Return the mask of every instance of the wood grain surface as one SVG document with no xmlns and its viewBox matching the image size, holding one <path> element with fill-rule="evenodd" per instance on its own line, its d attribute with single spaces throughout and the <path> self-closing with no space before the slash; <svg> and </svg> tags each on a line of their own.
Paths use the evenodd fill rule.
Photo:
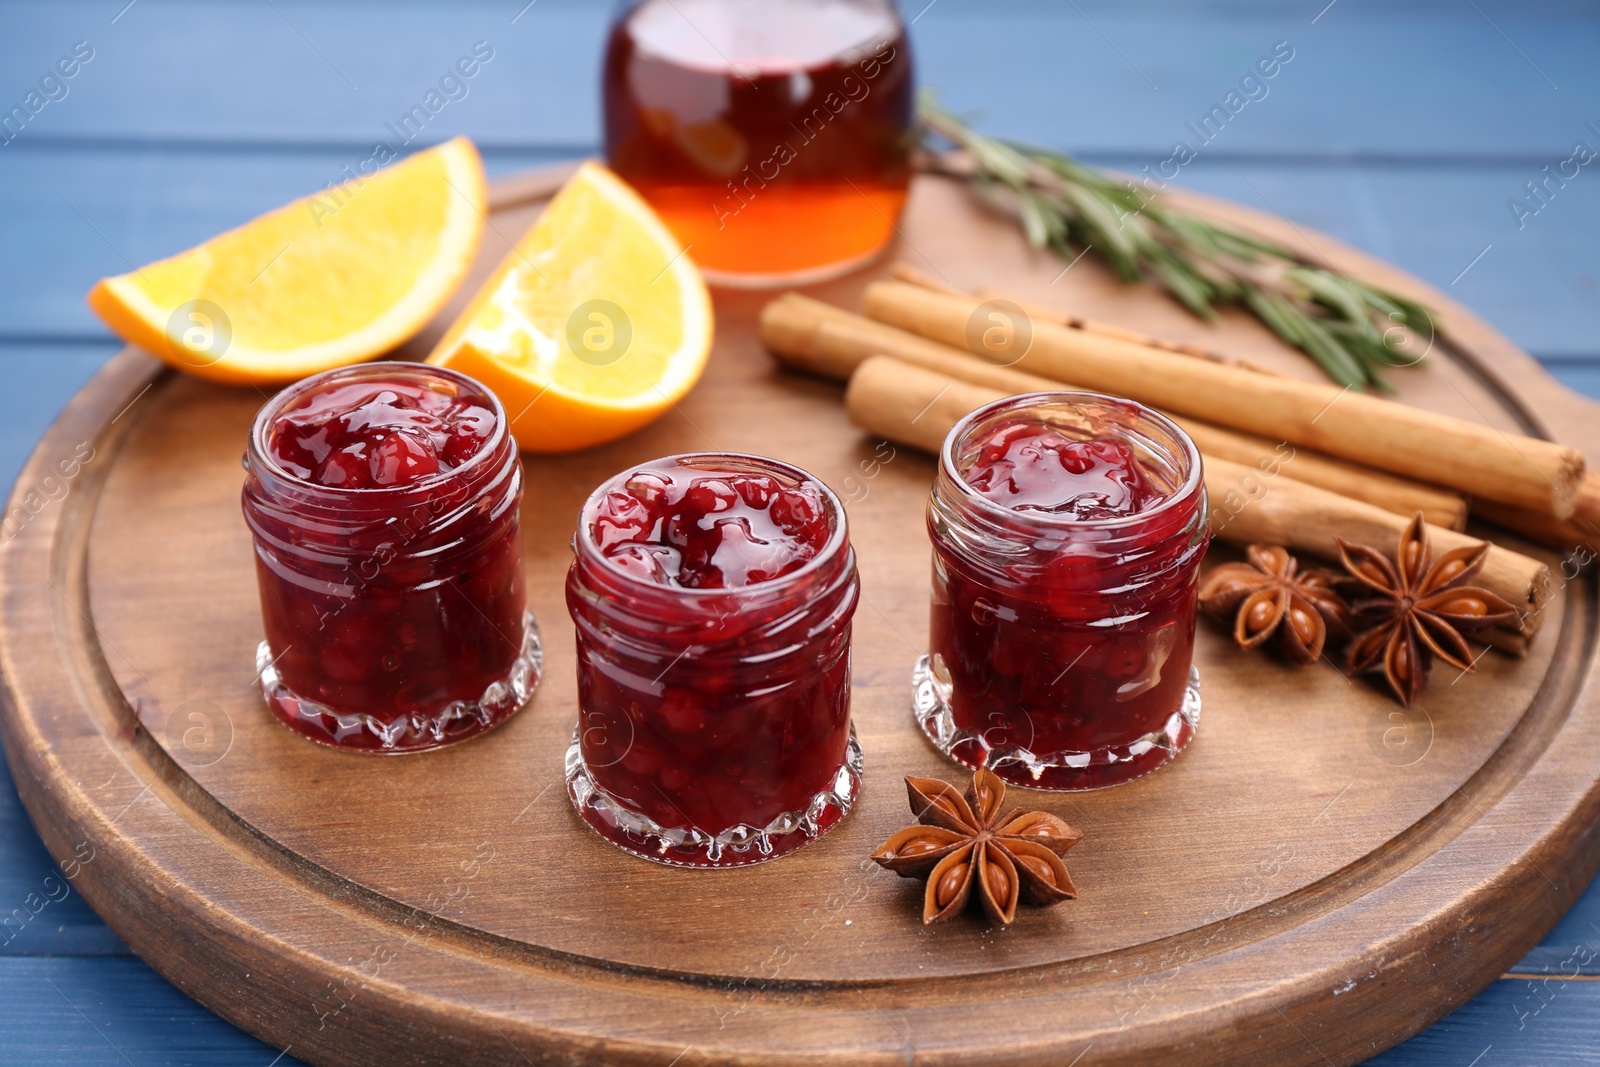
<svg viewBox="0 0 1600 1067">
<path fill-rule="evenodd" d="M 1557 920 L 1595 871 L 1599 709 L 1590 691 L 1596 593 L 1588 576 L 1557 590 L 1542 638 L 1525 661 L 1489 655 L 1471 677 L 1439 672 L 1421 708 L 1403 713 L 1372 685 L 1234 653 L 1216 631 L 1204 630 L 1198 652 L 1205 704 L 1198 740 L 1170 769 L 1124 788 L 1079 796 L 1029 795 L 1087 833 L 1070 858 L 1081 899 L 997 931 L 974 921 L 928 931 L 918 921 L 915 886 L 871 867 L 866 854 L 905 820 L 902 773 L 955 776 L 911 726 L 908 673 L 926 631 L 928 553 L 921 520 L 932 464 L 906 451 L 890 459 L 846 424 L 835 385 L 782 374 L 752 340 L 758 296 L 718 294 L 718 342 L 705 382 L 658 425 L 613 446 L 567 458 L 528 458 L 523 522 L 532 600 L 549 648 L 545 686 L 516 720 L 483 739 L 423 757 L 377 760 L 311 746 L 272 722 L 253 688 L 250 660 L 261 630 L 238 495 L 244 433 L 263 396 L 168 375 L 137 351 L 117 357 L 50 429 L 18 484 L 25 487 L 85 441 L 96 449 L 78 492 L 25 527 L 0 558 L 0 645 L 6 750 L 24 800 L 58 860 L 80 862 L 74 883 L 128 944 L 187 992 L 244 1027 L 314 1063 L 476 1062 L 761 1063 L 1065 1063 L 1092 1047 L 1097 1061 L 1137 1063 L 1175 1052 L 1191 1063 L 1354 1063 L 1414 1033 L 1497 977 Z M 695 872 L 652 867 L 604 845 L 571 815 L 559 764 L 575 715 L 571 638 L 560 591 L 577 504 L 607 474 L 656 454 L 701 448 L 754 450 L 804 465 L 844 495 L 862 567 L 853 712 L 868 761 L 863 801 L 840 829 L 794 856 L 743 871 Z M 1593 407 L 1550 382 L 1525 355 L 1444 297 L 1347 248 L 1237 208 L 1208 206 L 1373 280 L 1412 289 L 1443 311 L 1451 344 L 1401 381 L 1407 401 L 1594 450 Z M 1218 345 L 1215 335 L 1146 291 L 1121 288 L 1086 263 L 1064 275 L 948 182 L 925 178 L 914 192 L 899 253 L 958 286 L 988 285 L 1160 334 Z M 534 216 L 552 175 L 501 183 L 481 276 Z M 1313 373 L 1251 323 L 1231 318 L 1221 327 L 1232 350 L 1287 373 Z M 864 276 L 815 290 L 853 305 Z"/>
</svg>

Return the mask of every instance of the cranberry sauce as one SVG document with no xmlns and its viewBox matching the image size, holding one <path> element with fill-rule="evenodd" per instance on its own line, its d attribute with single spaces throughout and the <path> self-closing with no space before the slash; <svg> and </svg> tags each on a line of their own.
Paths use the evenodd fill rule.
<svg viewBox="0 0 1600 1067">
<path fill-rule="evenodd" d="M 268 445 L 272 457 L 282 469 L 296 477 L 330 488 L 365 489 L 412 485 L 425 479 L 454 471 L 483 448 L 496 428 L 495 416 L 488 397 L 480 391 L 454 395 L 422 383 L 402 381 L 352 382 L 332 385 L 279 412 L 271 428 Z"/>
<path fill-rule="evenodd" d="M 537 680 L 537 641 L 525 608 L 518 512 L 521 493 L 520 463 L 499 403 L 484 387 L 459 373 L 417 364 L 379 363 L 330 371 L 289 387 L 262 410 L 253 433 L 242 505 L 254 536 L 265 637 L 259 667 L 267 700 L 281 720 L 310 738 L 343 747 L 395 752 L 423 749 L 471 736 L 510 716 Z"/>
<path fill-rule="evenodd" d="M 842 509 L 831 492 L 800 470 L 757 457 L 716 454 L 671 457 L 622 473 L 594 493 L 580 517 L 566 593 L 577 635 L 580 720 L 568 767 L 569 789 L 584 819 L 619 846 L 662 862 L 701 866 L 749 864 L 798 847 L 839 821 L 853 799 L 860 766 L 850 729 L 850 625 L 857 598 L 857 582 Z"/>
<path fill-rule="evenodd" d="M 1199 697 L 1190 689 L 1198 565 L 1208 537 L 1198 454 L 1178 427 L 1136 405 L 1090 394 L 1039 394 L 1002 401 L 969 415 L 947 440 L 928 516 L 935 556 L 929 661 L 919 668 L 918 714 L 925 728 L 950 755 L 971 766 L 987 763 L 1007 781 L 1040 788 L 1077 789 L 1112 785 L 1141 775 L 1168 761 L 1191 738 Z"/>
<path fill-rule="evenodd" d="M 786 488 L 769 475 L 746 473 L 702 474 L 646 469 L 635 472 L 620 488 L 609 490 L 599 502 L 592 520 L 594 538 L 608 562 L 640 580 L 689 589 L 736 588 L 772 580 L 791 573 L 819 554 L 831 533 L 821 492 L 814 484 Z"/>
<path fill-rule="evenodd" d="M 1143 511 L 1165 499 L 1168 494 L 1158 487 L 1126 442 L 1106 436 L 1082 440 L 1070 438 L 1041 423 L 1022 417 L 996 428 L 984 441 L 962 475 L 967 484 L 988 499 L 1016 511 L 1035 511 L 1077 519 L 1115 518 Z"/>
</svg>

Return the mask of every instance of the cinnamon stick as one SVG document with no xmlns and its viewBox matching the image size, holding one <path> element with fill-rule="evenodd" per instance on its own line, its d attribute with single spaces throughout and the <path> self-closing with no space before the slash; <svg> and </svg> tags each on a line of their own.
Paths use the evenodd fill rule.
<svg viewBox="0 0 1600 1067">
<path fill-rule="evenodd" d="M 844 381 L 865 359 L 882 354 L 961 380 L 1014 394 L 1076 387 L 1013 369 L 994 366 L 968 353 L 850 313 L 793 292 L 775 300 L 763 311 L 760 322 L 763 341 L 785 362 L 800 369 Z M 1465 496 L 1301 449 L 1181 417 L 1173 417 L 1207 455 L 1254 465 L 1288 465 L 1297 479 L 1390 510 L 1407 518 L 1421 510 L 1430 523 L 1453 529 L 1464 529 L 1467 513 Z"/>
<path fill-rule="evenodd" d="M 1600 555 L 1600 472 L 1587 471 L 1579 487 L 1573 515 L 1567 519 L 1557 519 L 1535 512 L 1482 500 L 1474 500 L 1471 505 L 1472 513 L 1520 534 L 1535 542 L 1568 553 L 1570 562 L 1563 565 L 1569 568 L 1580 567 Z"/>
<path fill-rule="evenodd" d="M 766 304 L 759 317 L 759 334 L 764 345 L 792 367 L 843 382 L 861 362 L 875 354 L 889 354 L 910 362 L 939 361 L 964 352 L 895 327 L 886 325 L 792 291 Z"/>
<path fill-rule="evenodd" d="M 1170 353 L 1045 322 L 1031 322 L 1031 342 L 1015 368 L 1141 401 L 1149 405 L 1301 446 L 1559 518 L 1570 517 L 1584 467 L 1583 455 L 1573 449 L 1320 383 L 1267 375 Z M 866 312 L 871 318 L 963 349 L 984 302 L 891 281 L 873 283 L 866 291 Z"/>
<path fill-rule="evenodd" d="M 1279 474 L 1209 456 L 1205 464 L 1213 536 L 1235 543 L 1271 543 L 1330 559 L 1338 559 L 1336 538 L 1389 550 L 1406 526 L 1407 518 Z M 851 378 L 845 397 L 850 419 L 865 430 L 901 444 L 937 453 L 950 429 L 971 410 L 1010 394 L 1003 390 L 954 380 L 945 375 L 880 355 L 863 362 Z M 1551 584 L 1544 563 L 1492 544 L 1478 582 L 1524 610 L 1519 633 L 1530 640 L 1541 624 L 1543 603 Z M 1437 553 L 1479 542 L 1475 538 L 1445 528 L 1429 527 Z M 1523 642 L 1508 641 L 1514 652 Z"/>
<path fill-rule="evenodd" d="M 1263 469 L 1276 465 L 1297 481 L 1375 506 L 1408 519 L 1420 510 L 1429 524 L 1453 531 L 1465 530 L 1468 513 L 1467 499 L 1460 494 L 1404 479 L 1310 450 L 1284 444 L 1276 445 L 1266 439 L 1219 428 L 1190 419 L 1170 416 L 1194 440 L 1206 459 L 1219 459 Z"/>
<path fill-rule="evenodd" d="M 981 301 L 1009 300 L 1035 321 L 1050 322 L 1058 325 L 1153 348 L 1265 374 L 1278 373 L 1239 358 L 1227 355 L 1193 344 L 1160 338 L 1153 335 L 1062 311 L 988 287 L 980 287 L 974 294 Z"/>
<path fill-rule="evenodd" d="M 982 287 L 970 292 L 929 274 L 903 261 L 898 261 L 891 267 L 890 276 L 896 280 L 949 295 L 964 296 L 976 295 L 978 299 L 985 301 L 1008 300 L 1016 304 L 1031 318 L 1164 350 L 1233 365 L 1249 366 L 1241 361 L 1191 344 L 1163 339 L 1138 331 L 1061 311 L 988 287 Z"/>
<path fill-rule="evenodd" d="M 954 295 L 967 295 L 966 291 L 943 280 L 935 278 L 931 275 L 903 261 L 898 261 L 891 266 L 891 277 L 896 280 Z"/>
</svg>

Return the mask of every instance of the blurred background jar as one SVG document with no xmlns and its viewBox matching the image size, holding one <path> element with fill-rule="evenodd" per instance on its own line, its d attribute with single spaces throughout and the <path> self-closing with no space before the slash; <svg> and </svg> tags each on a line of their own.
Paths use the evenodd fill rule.
<svg viewBox="0 0 1600 1067">
<path fill-rule="evenodd" d="M 914 87 L 913 64 L 904 26 L 891 0 L 635 0 L 622 6 L 611 31 L 604 66 L 603 100 L 607 162 L 647 198 L 714 284 L 756 288 L 804 283 L 839 275 L 871 259 L 891 238 L 909 188 Z"/>
</svg>

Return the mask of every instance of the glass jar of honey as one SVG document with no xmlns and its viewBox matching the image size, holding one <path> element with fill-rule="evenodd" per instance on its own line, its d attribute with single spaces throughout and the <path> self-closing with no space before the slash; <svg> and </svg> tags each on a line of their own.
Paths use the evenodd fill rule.
<svg viewBox="0 0 1600 1067">
<path fill-rule="evenodd" d="M 623 6 L 613 26 L 604 62 L 603 103 L 607 162 L 647 198 L 712 283 L 752 288 L 800 284 L 837 275 L 871 259 L 892 237 L 909 187 L 914 83 L 911 55 L 903 24 L 890 0 L 637 0 Z"/>
</svg>

